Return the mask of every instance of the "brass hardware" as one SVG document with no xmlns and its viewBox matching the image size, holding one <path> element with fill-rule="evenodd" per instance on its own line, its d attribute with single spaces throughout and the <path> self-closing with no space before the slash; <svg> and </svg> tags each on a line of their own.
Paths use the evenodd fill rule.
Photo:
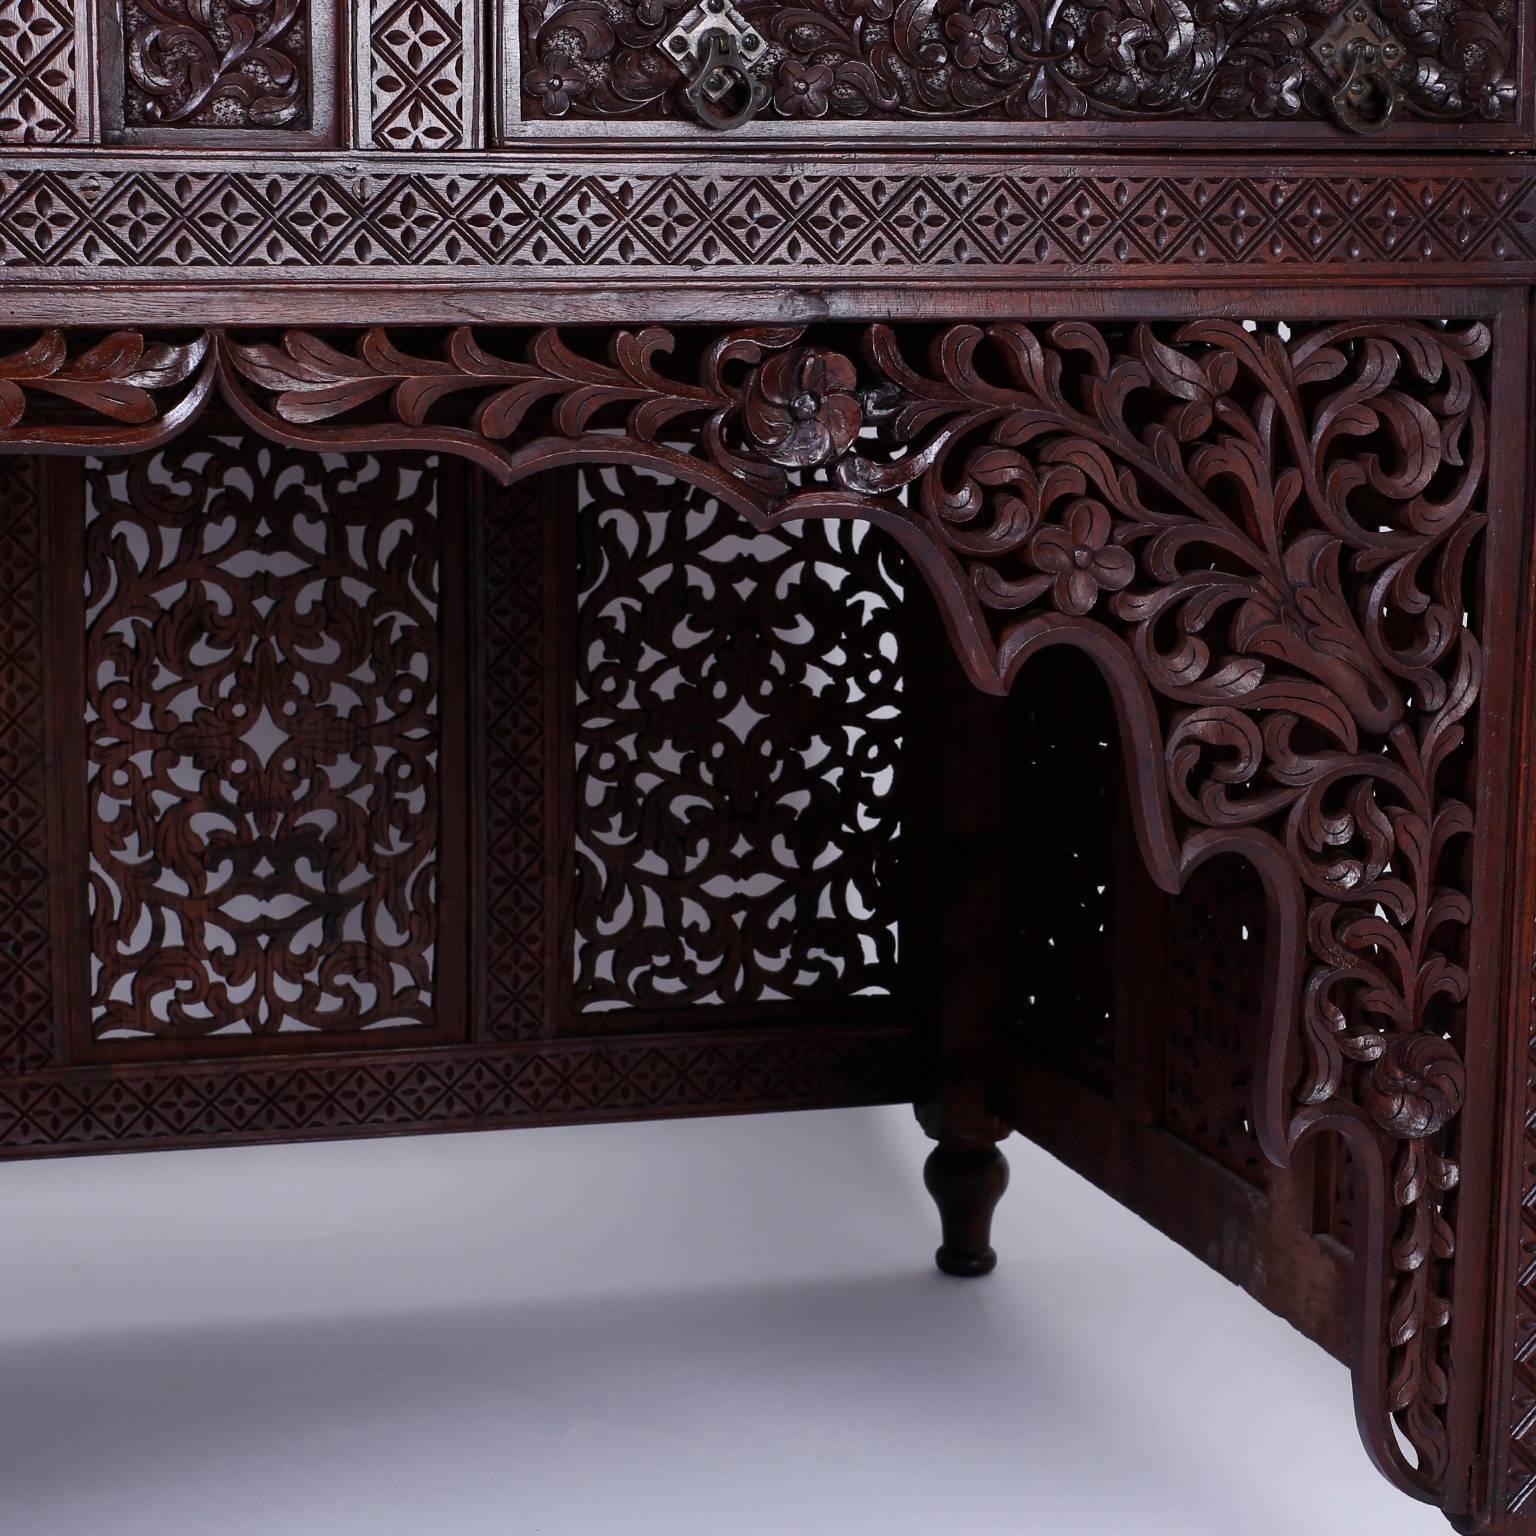
<svg viewBox="0 0 1536 1536">
<path fill-rule="evenodd" d="M 700 0 L 661 41 L 661 50 L 692 77 L 683 94 L 695 116 L 705 126 L 725 130 L 741 126 L 757 114 L 768 100 L 769 86 L 754 75 L 753 66 L 763 58 L 767 44 L 758 31 L 745 20 L 730 0 Z"/>
<path fill-rule="evenodd" d="M 1403 97 L 1397 74 L 1408 58 L 1407 50 L 1365 0 L 1353 0 L 1312 45 L 1311 52 L 1331 79 L 1339 83 L 1330 100 L 1340 125 L 1360 133 L 1379 133 L 1389 126 Z"/>
</svg>

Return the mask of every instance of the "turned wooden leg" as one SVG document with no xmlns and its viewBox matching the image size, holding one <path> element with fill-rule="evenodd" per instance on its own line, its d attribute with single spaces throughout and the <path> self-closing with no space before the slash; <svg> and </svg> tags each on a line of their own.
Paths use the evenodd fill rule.
<svg viewBox="0 0 1536 1536">
<path fill-rule="evenodd" d="M 1002 744 L 1007 704 L 977 692 L 955 666 L 948 667 L 941 683 L 944 752 L 941 767 L 944 839 L 939 882 L 943 902 L 939 926 L 942 959 L 929 1094 L 916 1106 L 919 1122 L 936 1144 L 925 1163 L 924 1181 L 941 1214 L 942 1242 L 935 1255 L 939 1270 L 954 1277 L 978 1277 L 992 1272 L 998 1259 L 990 1241 L 993 1213 L 1009 1182 L 1008 1162 L 997 1146 L 1011 1131 L 989 1108 L 990 1065 L 997 1027 L 1004 1015 L 1004 965 L 1008 946 L 1007 792 Z"/>
<path fill-rule="evenodd" d="M 924 1184 L 940 1210 L 942 1241 L 934 1256 L 939 1269 L 947 1275 L 969 1278 L 987 1275 L 996 1267 L 997 1255 L 990 1243 L 992 1216 L 1010 1178 L 1006 1158 L 997 1145 L 942 1141 L 931 1151 L 924 1168 Z"/>
</svg>

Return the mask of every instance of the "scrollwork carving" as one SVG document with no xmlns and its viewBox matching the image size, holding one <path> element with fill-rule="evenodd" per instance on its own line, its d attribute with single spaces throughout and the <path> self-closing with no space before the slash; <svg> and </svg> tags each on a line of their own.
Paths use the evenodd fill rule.
<svg viewBox="0 0 1536 1536">
<path fill-rule="evenodd" d="M 314 1035 L 434 1023 L 439 821 L 439 530 L 434 465 L 372 458 L 318 459 L 235 438 L 197 436 L 130 460 L 120 479 L 103 459 L 87 467 L 85 691 L 93 967 L 92 1030 L 95 1039 L 305 1032 Z"/>
<path fill-rule="evenodd" d="M 1028 0 L 820 0 L 788 7 L 775 0 L 745 0 L 738 9 L 770 46 L 759 63 L 771 86 L 770 111 L 784 118 L 987 118 L 1023 120 L 1170 118 L 1272 122 L 1334 115 L 1339 84 L 1309 47 L 1345 7 L 1341 0 L 1191 4 L 1184 0 L 1070 0 L 1052 7 Z M 618 12 L 589 0 L 523 0 L 524 96 L 531 111 L 549 117 L 654 117 L 685 113 L 686 72 L 659 46 L 692 0 L 626 0 Z M 1435 121 L 1511 118 L 1516 94 L 1516 36 L 1512 13 L 1494 0 L 1386 0 L 1380 16 L 1398 41 L 1388 82 L 1407 113 Z"/>
<path fill-rule="evenodd" d="M 124 116 L 131 127 L 188 125 L 216 128 L 286 128 L 307 126 L 309 77 L 307 0 L 129 0 L 124 20 L 127 85 Z"/>
<path fill-rule="evenodd" d="M 296 331 L 275 339 L 214 338 L 221 387 L 247 421 L 294 444 L 436 448 L 462 453 L 510 480 L 559 463 L 642 463 L 687 480 L 764 528 L 802 517 L 859 517 L 892 531 L 936 591 L 953 637 L 977 683 L 1001 692 L 1041 647 L 1072 642 L 1098 662 L 1117 701 L 1135 775 L 1140 834 L 1154 877 L 1172 889 L 1216 852 L 1245 853 L 1269 893 L 1270 1037 L 1255 1070 L 1254 1124 L 1266 1152 L 1280 1160 L 1320 1128 L 1346 1135 L 1364 1200 L 1355 1244 L 1366 1303 L 1355 1374 L 1368 1444 L 1392 1477 L 1421 1493 L 1440 1486 L 1448 1463 L 1446 1357 L 1457 1161 L 1474 809 L 1467 766 L 1482 674 L 1476 544 L 1485 516 L 1488 432 L 1485 325 L 1388 320 L 1288 326 L 1207 319 L 1184 324 L 1006 323 L 909 331 L 892 326 L 450 334 L 438 345 L 372 330 L 345 342 Z"/>
<path fill-rule="evenodd" d="M 213 357 L 206 335 L 186 342 L 148 342 L 139 332 L 115 332 L 98 343 L 72 349 L 61 331 L 50 329 L 23 348 L 0 357 L 0 444 L 140 444 L 176 431 L 199 411 L 211 385 Z M 64 401 L 87 414 L 83 424 L 48 410 L 52 401 Z"/>
<path fill-rule="evenodd" d="M 1386 321 L 1285 330 L 1210 319 L 1172 328 L 1083 324 L 951 326 L 914 362 L 893 329 L 873 325 L 856 337 L 764 329 L 690 340 L 686 366 L 672 352 L 684 342 L 659 331 L 617 335 L 604 358 L 546 331 L 514 357 L 458 332 L 440 360 L 410 359 L 378 332 L 344 355 L 302 338 L 231 350 L 232 363 L 280 421 L 353 420 L 384 398 L 393 421 L 420 430 L 453 399 L 452 419 L 490 451 L 515 428 L 599 448 L 602 429 L 661 452 L 687 425 L 725 495 L 770 520 L 859 509 L 903 533 L 940 591 L 978 673 L 1004 688 L 1032 649 L 1067 632 L 1153 692 L 1150 722 L 1172 852 L 1162 880 L 1234 838 L 1293 893 L 1306 985 L 1283 1025 L 1302 1066 L 1290 1081 L 1267 1069 L 1258 1113 L 1272 1154 L 1321 1124 L 1373 1139 L 1398 1230 L 1366 1259 L 1384 1292 L 1390 1387 L 1379 1418 L 1377 1453 L 1406 1482 L 1432 1486 L 1446 1467 L 1444 1364 L 1455 1114 L 1465 1089 L 1457 1044 L 1469 902 L 1461 867 L 1474 813 L 1451 785 L 1482 675 L 1466 567 L 1480 525 L 1488 421 L 1478 366 L 1490 343 L 1487 329 Z M 1388 1443 L 1388 1412 L 1415 1450 L 1411 1469 Z"/>
</svg>

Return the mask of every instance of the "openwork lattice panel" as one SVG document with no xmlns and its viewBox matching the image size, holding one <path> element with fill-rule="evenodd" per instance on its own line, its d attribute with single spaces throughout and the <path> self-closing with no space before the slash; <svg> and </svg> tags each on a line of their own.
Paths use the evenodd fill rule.
<svg viewBox="0 0 1536 1536">
<path fill-rule="evenodd" d="M 384 1031 L 435 1023 L 442 924 L 437 882 L 443 829 L 441 584 L 445 545 L 436 459 L 299 454 L 236 437 L 195 437 L 126 461 L 93 461 L 87 466 L 85 505 L 85 745 L 91 941 L 90 1031 L 97 1040 Z"/>
<path fill-rule="evenodd" d="M 579 1012 L 842 999 L 894 992 L 903 891 L 900 854 L 904 687 L 900 618 L 907 578 L 890 543 L 860 526 L 808 523 L 757 534 L 707 496 L 647 473 L 618 469 L 585 474 L 581 486 L 575 756 L 575 1000 Z"/>
<path fill-rule="evenodd" d="M 5 519 L 0 534 L 0 1076 L 48 1067 L 56 1055 L 49 923 L 48 794 L 45 706 L 43 587 L 41 562 L 43 470 L 36 460 L 0 456 L 0 505 Z"/>
<path fill-rule="evenodd" d="M 1251 867 L 1236 858 L 1219 859 L 1198 872 L 1169 909 L 1168 988 L 1164 1050 L 1164 1122 L 1171 1131 L 1236 1173 L 1258 1184 L 1270 1175 L 1251 1126 L 1253 1091 L 1252 1070 L 1263 1028 L 1263 976 L 1267 922 L 1262 890 Z"/>
<path fill-rule="evenodd" d="M 1116 915 L 1121 874 L 1126 862 L 1117 840 L 1123 795 L 1120 751 L 1112 707 L 1103 685 L 1079 657 L 1049 652 L 1031 665 L 1030 683 L 1010 703 L 1008 728 L 1009 782 L 1019 793 L 1010 841 L 1017 867 L 1031 870 L 1032 878 L 1020 882 L 1010 925 L 1010 993 L 1008 1026 L 1042 1059 L 1108 1095 L 1115 1076 Z"/>
</svg>

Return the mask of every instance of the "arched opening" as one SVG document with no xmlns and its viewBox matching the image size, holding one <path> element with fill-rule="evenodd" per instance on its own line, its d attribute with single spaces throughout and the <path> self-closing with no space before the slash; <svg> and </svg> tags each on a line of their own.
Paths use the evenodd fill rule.
<svg viewBox="0 0 1536 1536">
<path fill-rule="evenodd" d="M 1308 984 L 1321 971 L 1323 988 L 1335 988 L 1342 1002 L 1324 998 L 1325 1008 L 1307 1020 L 1310 1036 L 1302 1044 L 1312 1051 L 1311 1077 L 1296 1089 L 1292 1025 L 1299 1015 L 1303 943 L 1326 949 L 1331 943 L 1327 903 L 1317 904 L 1306 885 L 1345 889 L 1350 879 L 1349 868 L 1332 875 L 1310 868 L 1312 854 L 1326 853 L 1341 818 L 1329 801 L 1330 794 L 1354 771 L 1369 795 L 1376 780 L 1406 782 L 1398 765 L 1378 763 L 1373 755 L 1379 743 L 1355 760 L 1348 752 L 1323 751 L 1309 726 L 1296 734 L 1287 709 L 1274 742 L 1260 739 L 1260 716 L 1277 704 L 1224 705 L 1214 716 L 1196 711 L 1168 714 L 1169 699 L 1179 699 L 1181 691 L 1163 674 L 1155 701 L 1149 677 L 1170 658 L 1135 649 L 1115 623 L 1088 616 L 1077 599 L 1057 605 L 1057 611 L 1041 611 L 1029 598 L 1039 585 L 1039 571 L 1022 584 L 1008 580 L 973 549 L 963 559 L 945 527 L 949 513 L 963 508 L 974 491 L 937 485 L 936 498 L 919 506 L 905 492 L 929 462 L 928 453 L 943 453 L 943 433 L 927 449 L 909 454 L 905 440 L 891 445 L 887 463 L 875 465 L 844 458 L 835 469 L 831 463 L 867 428 L 858 424 L 886 410 L 890 397 L 878 389 L 861 398 L 844 393 L 854 366 L 840 354 L 813 350 L 785 354 L 751 375 L 741 400 L 706 367 L 702 394 L 693 385 L 655 385 L 650 376 L 650 351 L 656 336 L 620 339 L 618 345 L 628 349 L 622 370 L 614 371 L 594 357 L 572 353 L 552 333 L 542 333 L 531 345 L 545 352 L 531 372 L 525 365 L 482 358 L 468 332 L 457 332 L 449 345 L 457 351 L 446 371 L 434 360 L 401 356 L 381 332 L 360 341 L 361 352 L 353 359 L 302 333 L 285 338 L 283 354 L 266 345 L 253 348 L 215 338 L 197 354 L 188 353 L 187 368 L 198 367 L 197 380 L 173 411 L 143 433 L 91 428 L 95 439 L 67 425 L 51 438 L 48 422 L 38 423 L 45 441 L 78 449 L 129 442 L 165 442 L 197 414 L 216 384 L 245 425 L 294 449 L 387 456 L 412 442 L 430 454 L 452 454 L 518 488 L 537 472 L 584 470 L 598 464 L 669 474 L 740 514 L 760 533 L 777 529 L 787 519 L 855 519 L 892 534 L 940 597 L 938 608 L 970 681 L 987 691 L 1005 692 L 1020 670 L 1063 643 L 1081 648 L 1095 663 L 1115 700 L 1116 716 L 1129 744 L 1132 819 L 1148 868 L 1162 891 L 1174 891 L 1233 853 L 1243 853 L 1265 885 L 1270 940 L 1263 947 L 1271 971 L 1265 994 L 1270 998 L 1268 1039 L 1259 1048 L 1251 1129 L 1270 1156 L 1284 1164 L 1289 1158 L 1300 1132 L 1326 1128 L 1352 1137 L 1371 1163 L 1365 1225 L 1370 1230 L 1366 1253 L 1361 1358 L 1356 1362 L 1363 1402 L 1368 1406 L 1367 1440 L 1400 1481 L 1414 1482 L 1393 1451 L 1383 1410 L 1386 1350 L 1400 1349 L 1395 1336 L 1387 1346 L 1383 1304 L 1386 1224 L 1381 1182 L 1385 1136 L 1397 1137 L 1404 1156 L 1419 1157 L 1427 1151 L 1424 1142 L 1458 1112 L 1462 1094 L 1461 1066 L 1451 1043 L 1430 1032 L 1393 1028 L 1389 1038 L 1371 1039 L 1369 1033 L 1333 1038 L 1352 1028 L 1353 1001 L 1377 956 L 1394 947 L 1390 932 L 1371 927 L 1382 908 L 1354 910 L 1347 920 L 1356 925 L 1339 960 L 1330 960 L 1308 974 Z M 633 1066 L 605 1076 L 601 1062 L 596 1071 L 583 1068 L 580 1084 L 567 1071 L 535 1089 L 536 1102 L 484 1059 L 473 1065 L 490 1074 L 475 1088 L 473 1102 L 485 1105 L 485 1119 L 531 1110 L 535 1118 L 588 1112 L 646 1112 L 660 1102 L 649 1067 L 638 1078 Z M 970 1010 L 992 1016 L 986 992 L 1001 976 L 1001 966 L 977 967 L 965 961 L 977 951 L 964 938 L 947 936 L 958 927 L 949 915 L 954 904 L 944 900 L 942 975 L 937 962 L 930 964 L 926 983 L 920 966 L 914 998 L 944 981 L 942 1006 L 946 1026 L 952 1013 Z M 540 881 L 529 873 L 530 865 L 507 888 L 515 899 L 504 906 L 467 875 L 458 911 L 464 922 L 441 916 L 438 937 L 473 952 L 481 937 L 477 915 L 516 909 L 516 898 L 537 889 L 542 911 L 564 914 L 575 889 L 574 875 L 564 888 L 555 873 Z M 1304 814 L 1311 819 L 1299 830 L 1293 822 L 1280 826 L 1280 812 L 1292 789 L 1272 787 L 1260 805 L 1231 806 L 1220 786 L 1224 782 L 1248 783 L 1267 761 L 1266 753 L 1278 753 L 1270 768 L 1319 777 Z M 622 960 L 612 954 L 602 975 L 616 984 L 621 975 L 655 980 L 667 967 L 655 957 L 672 944 L 673 957 L 693 958 L 662 920 L 650 921 L 650 899 L 631 900 L 628 915 L 643 911 L 641 947 Z M 1370 736 L 1384 718 L 1385 694 L 1348 676 L 1333 679 L 1344 692 L 1325 712 L 1330 728 L 1352 743 L 1362 723 Z M 473 751 L 461 751 L 465 776 L 443 794 L 443 827 L 456 817 L 465 859 L 459 862 L 469 870 L 474 857 L 492 847 L 474 842 L 480 828 L 464 811 L 477 802 Z M 879 1079 L 896 1098 L 910 1093 L 918 1078 L 911 1054 L 913 1030 L 897 1028 L 881 1036 L 878 1031 L 857 1037 L 875 1053 L 885 1052 L 889 1070 Z M 544 413 L 542 429 L 548 436 L 518 439 L 515 425 L 498 420 L 495 430 L 486 430 L 486 416 L 555 389 L 559 405 Z M 939 752 L 945 767 L 941 792 L 946 817 L 968 795 L 973 802 L 984 796 L 949 760 L 960 757 L 945 713 Z M 450 424 L 422 428 L 424 415 L 437 388 L 498 390 L 472 411 L 465 402 Z M 833 1089 L 818 1088 L 814 1071 L 802 1074 L 789 1094 L 790 1101 L 846 1101 L 848 1093 L 869 1093 L 870 1077 L 846 1073 Z M 1475 673 L 1467 669 L 1435 717 L 1440 739 L 1451 744 L 1460 715 L 1475 695 Z M 525 946 L 516 958 L 532 974 L 541 971 L 561 984 L 569 969 L 562 953 L 540 945 Z M 1107 365 L 1106 342 L 1076 326 L 1057 336 L 1052 344 Z M 721 1107 L 717 1089 L 722 1080 L 718 1072 L 700 1075 L 688 1067 L 687 1102 L 697 1107 Z M 164 842 L 164 825 L 180 826 L 171 806 L 151 802 L 156 813 L 145 825 L 133 849 L 136 858 L 152 842 Z M 1187 761 L 1231 754 L 1226 761 L 1206 763 L 1210 779 L 1196 804 L 1189 785 L 1178 781 L 1183 750 Z M 733 444 L 716 440 L 728 413 L 740 404 L 758 420 Z M 368 972 L 366 986 L 396 979 L 396 957 L 372 955 L 354 963 Z M 1408 805 L 1397 810 L 1424 811 L 1438 800 L 1435 787 L 1408 773 Z M 277 867 L 264 850 L 250 850 L 232 861 L 221 852 L 220 865 L 246 866 L 259 881 L 272 879 L 262 866 Z M 1121 423 L 1120 450 L 1140 463 L 1147 456 L 1136 446 L 1139 428 L 1149 430 L 1156 424 L 1139 418 Z M 478 622 L 473 604 L 461 610 L 448 600 L 439 601 L 438 623 L 455 629 Z M 171 990 L 200 983 L 180 960 L 167 961 L 160 967 Z M 701 425 L 679 430 L 679 442 L 671 442 L 668 424 L 680 413 L 695 416 L 713 407 L 717 414 Z M 1417 1323 L 1420 1312 L 1443 1326 L 1442 1306 L 1433 1291 L 1412 1299 Z M 393 913 L 396 933 L 415 945 L 418 954 L 429 945 L 406 912 L 406 920 Z M 987 459 L 978 473 L 1018 478 L 1028 466 L 1011 456 L 1005 465 Z M 412 1096 L 406 1117 L 414 1124 L 434 1103 L 430 1089 Z M 1432 1419 L 1445 1399 L 1433 1383 L 1426 1391 L 1413 1390 Z M 69 669 L 77 658 L 61 654 L 53 664 L 55 678 L 90 674 L 84 665 L 73 675 Z M 1403 858 L 1430 867 L 1435 859 L 1415 859 L 1411 849 L 1425 845 L 1411 835 L 1397 846 Z M 380 406 L 370 406 L 386 390 L 396 390 L 395 412 L 406 431 Z M 1410 1181 L 1394 1194 L 1399 1206 L 1415 1205 L 1420 1184 Z M 467 701 L 478 697 L 467 661 L 457 685 Z M 1402 1215 L 1433 1226 L 1435 1200 Z M 101 717 L 134 733 L 157 728 L 101 712 Z M 1147 516 L 1170 515 L 1181 496 L 1141 509 Z M 1073 560 L 1092 557 L 1091 528 L 1071 551 Z M 987 533 L 965 536 L 989 558 L 997 552 Z M 1087 373 L 1093 371 L 1081 356 L 1072 365 L 1077 382 L 1088 388 Z M 1434 920 L 1464 921 L 1460 908 L 1435 908 Z M 356 1023 L 346 998 L 331 1010 L 344 1024 Z M 1070 429 L 1073 407 L 1053 408 L 1059 429 Z M 112 814 L 102 819 L 113 823 L 132 797 L 110 797 Z M 261 813 L 269 819 L 277 814 L 279 795 L 268 792 Z M 627 414 L 627 427 L 615 421 L 638 391 L 646 400 Z M 1443 1194 L 1455 1176 L 1454 1165 L 1444 1166 L 1436 1189 Z M 1460 984 L 1452 963 L 1440 968 L 1445 988 Z M 397 826 L 385 832 L 381 854 L 393 856 Z M 1405 1092 L 1405 1083 L 1430 1077 L 1429 1092 Z M 977 757 L 996 767 L 998 758 L 987 739 Z M 443 729 L 441 763 L 454 749 L 451 729 Z M 708 338 L 690 340 L 690 362 L 701 364 L 700 348 Z M 362 1028 L 409 1028 L 396 1020 L 376 1020 Z M 606 425 L 593 429 L 592 416 L 616 406 Z M 361 407 L 347 424 L 330 424 L 329 417 Z M 189 1046 L 182 1040 L 175 1054 L 196 1057 L 203 1045 Z M 728 1084 L 739 1080 L 726 1058 L 718 1058 Z M 1447 1247 L 1448 1237 L 1430 1230 L 1430 1246 Z M 61 705 L 58 690 L 48 691 L 48 708 L 57 712 Z M 831 968 L 840 978 L 858 971 L 847 962 Z M 385 804 L 392 791 L 371 794 L 369 806 Z M 245 392 L 230 370 L 236 369 L 256 388 Z M 1433 678 L 1425 685 L 1438 698 L 1445 678 Z M 956 1000 L 954 977 L 983 977 L 968 981 Z M 838 1035 L 839 1052 L 855 1037 L 852 1029 Z M 591 1081 L 604 1079 L 598 1102 L 591 1099 Z M 1128 573 L 1122 560 L 1107 575 L 1118 580 Z M 777 349 L 794 338 L 783 332 L 770 344 Z M 126 943 L 139 946 L 138 924 L 127 934 Z M 764 997 L 764 1006 L 778 1006 L 786 1000 L 777 996 Z M 755 349 L 760 343 L 749 338 L 730 344 Z M 351 900 L 330 902 L 338 911 L 356 904 Z M 1355 1070 L 1365 1062 L 1379 1063 L 1368 1074 Z M 461 498 L 461 508 L 491 493 Z M 622 913 L 614 914 L 614 932 L 627 920 Z M 159 676 L 147 665 L 146 677 L 152 687 Z M 1316 933 L 1304 925 L 1315 916 L 1321 926 Z M 484 575 L 469 555 L 470 575 Z M 1227 338 L 1239 351 L 1247 345 L 1241 338 Z M 419 794 L 415 783 L 406 788 L 404 799 Z M 819 445 L 803 437 L 805 433 L 821 433 Z M 68 1011 L 73 1020 L 88 1016 L 78 1008 Z M 573 754 L 561 757 L 554 766 L 575 762 Z M 471 519 L 472 531 L 492 519 Z M 1428 1467 L 1429 1481 L 1438 1478 L 1441 1469 Z M 172 383 L 183 383 L 190 375 L 180 371 Z M 459 1016 L 468 1021 L 474 1010 L 458 1009 Z M 1016 328 L 1003 328 L 1021 346 Z M 1146 629 L 1137 634 L 1136 646 L 1146 642 Z M 447 965 L 440 969 L 444 977 L 458 973 Z M 328 899 L 346 894 L 326 887 Z M 1463 648 L 1464 659 L 1474 653 L 1470 642 Z M 549 801 L 542 801 L 540 815 L 549 813 Z M 1309 754 L 1322 753 L 1315 763 L 1305 761 Z M 1442 634 L 1459 635 L 1453 623 Z M 913 954 L 911 942 L 896 951 Z M 265 960 L 257 961 L 253 972 L 261 973 Z M 1464 836 L 1470 826 L 1450 828 Z M 1468 350 L 1476 350 L 1477 338 L 1468 340 Z M 910 924 L 908 934 L 920 931 L 920 924 Z M 767 1107 L 747 1093 L 754 1107 Z M 962 963 L 951 965 L 951 949 Z M 409 960 L 404 966 L 407 978 L 413 973 Z M 65 985 L 81 986 L 77 975 Z M 708 1004 L 721 1008 L 718 994 Z M 261 751 L 262 767 L 267 768 L 267 753 Z M 211 1033 L 199 1026 L 191 1034 Z M 1407 1257 L 1417 1262 L 1418 1248 Z"/>
<path fill-rule="evenodd" d="M 1347 1360 L 1353 1207 L 1348 1168 L 1337 1137 L 1315 1138 L 1284 1168 L 1264 1155 L 1254 1121 L 1254 1097 L 1273 1022 L 1267 966 L 1273 926 L 1263 883 L 1253 865 L 1236 853 L 1219 854 L 1196 868 L 1176 895 L 1152 880 L 1138 842 L 1119 723 L 1108 689 L 1088 656 L 1062 645 L 1033 658 L 995 714 L 1006 746 L 1006 796 L 997 831 L 1021 877 L 1010 885 L 1003 1021 L 994 1056 L 992 1106 L 1003 1118 L 1338 1356 Z"/>
</svg>

